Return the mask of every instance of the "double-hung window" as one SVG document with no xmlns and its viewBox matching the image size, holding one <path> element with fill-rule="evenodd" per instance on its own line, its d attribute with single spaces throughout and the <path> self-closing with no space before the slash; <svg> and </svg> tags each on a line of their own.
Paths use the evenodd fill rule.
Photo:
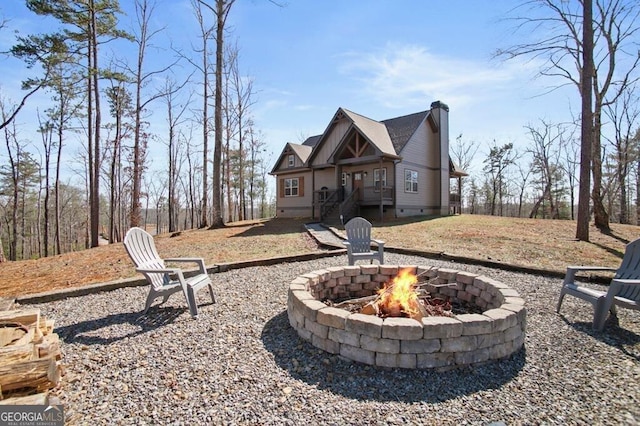
<svg viewBox="0 0 640 426">
<path fill-rule="evenodd" d="M 410 193 L 418 193 L 418 172 L 410 169 L 405 169 L 405 192 Z"/>
<path fill-rule="evenodd" d="M 288 178 L 284 180 L 284 196 L 287 197 L 297 197 L 299 194 L 299 179 L 297 178 Z"/>
<path fill-rule="evenodd" d="M 386 167 L 381 169 L 374 169 L 373 171 L 373 175 L 374 187 L 376 191 L 380 191 L 381 184 L 383 188 L 387 186 L 387 171 Z"/>
</svg>

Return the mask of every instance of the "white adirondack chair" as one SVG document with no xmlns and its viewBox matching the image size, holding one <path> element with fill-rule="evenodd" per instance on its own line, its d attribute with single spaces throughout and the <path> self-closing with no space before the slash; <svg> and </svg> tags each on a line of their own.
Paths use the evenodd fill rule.
<svg viewBox="0 0 640 426">
<path fill-rule="evenodd" d="M 616 314 L 616 306 L 619 306 L 636 310 L 640 310 L 640 238 L 626 245 L 625 253 L 621 264 L 618 269 L 606 267 L 590 266 L 568 266 L 561 291 L 557 306 L 557 312 L 559 313 L 565 295 L 571 295 L 591 303 L 594 308 L 593 328 L 599 331 L 603 329 L 609 313 Z M 600 291 L 575 283 L 575 274 L 580 271 L 617 271 L 607 291 Z"/>
<path fill-rule="evenodd" d="M 182 292 L 185 296 L 190 313 L 193 318 L 197 318 L 198 310 L 195 295 L 201 288 L 208 287 L 213 302 L 216 303 L 211 280 L 207 273 L 203 258 L 173 258 L 161 259 L 158 253 L 152 236 L 141 228 L 133 227 L 127 233 L 124 239 L 124 244 L 127 252 L 136 266 L 136 271 L 143 274 L 151 286 L 145 305 L 144 313 L 146 313 L 155 299 L 162 296 L 164 304 L 173 293 Z M 164 262 L 187 262 L 196 263 L 199 268 L 199 274 L 186 279 L 181 268 L 167 268 Z"/>
<path fill-rule="evenodd" d="M 377 259 L 380 264 L 384 264 L 384 242 L 379 240 L 372 239 L 371 234 L 372 224 L 362 217 L 354 217 L 345 225 L 345 229 L 347 236 L 347 241 L 343 242 L 347 249 L 348 259 L 349 265 L 354 265 L 356 260 L 365 260 L 370 259 L 372 264 L 374 259 Z M 377 243 L 377 250 L 371 250 L 371 242 Z"/>
</svg>

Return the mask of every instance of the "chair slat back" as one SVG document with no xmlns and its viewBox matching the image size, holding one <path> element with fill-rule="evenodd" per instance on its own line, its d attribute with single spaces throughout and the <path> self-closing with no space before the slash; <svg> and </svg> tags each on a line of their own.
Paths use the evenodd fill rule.
<svg viewBox="0 0 640 426">
<path fill-rule="evenodd" d="M 151 269 L 161 269 L 165 268 L 165 264 L 158 254 L 153 238 L 149 233 L 138 227 L 133 227 L 126 234 L 124 240 L 125 249 L 134 263 L 138 268 Z M 147 279 L 155 288 L 159 288 L 170 279 L 167 275 L 162 276 L 158 274 L 144 274 Z"/>
<path fill-rule="evenodd" d="M 628 279 L 640 279 L 640 238 L 626 245 L 625 253 L 620 267 L 615 275 L 615 278 Z M 638 286 L 627 285 L 622 287 L 620 291 L 617 295 L 633 301 L 640 302 L 640 287 Z"/>
<path fill-rule="evenodd" d="M 360 217 L 356 217 L 347 222 L 345 229 L 348 241 L 352 246 L 352 251 L 355 253 L 366 253 L 370 251 L 371 239 L 371 234 L 372 224 L 365 219 Z"/>
<path fill-rule="evenodd" d="M 615 275 L 615 278 L 626 279 L 640 279 L 640 238 L 626 245 L 624 256 L 620 266 Z"/>
</svg>

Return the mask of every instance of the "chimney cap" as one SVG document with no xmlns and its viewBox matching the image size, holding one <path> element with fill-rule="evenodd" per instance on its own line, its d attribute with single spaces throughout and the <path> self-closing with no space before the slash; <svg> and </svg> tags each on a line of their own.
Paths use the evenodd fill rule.
<svg viewBox="0 0 640 426">
<path fill-rule="evenodd" d="M 441 108 L 448 112 L 449 110 L 449 109 L 448 105 L 440 101 L 433 101 L 431 105 L 431 109 L 440 108 Z"/>
</svg>

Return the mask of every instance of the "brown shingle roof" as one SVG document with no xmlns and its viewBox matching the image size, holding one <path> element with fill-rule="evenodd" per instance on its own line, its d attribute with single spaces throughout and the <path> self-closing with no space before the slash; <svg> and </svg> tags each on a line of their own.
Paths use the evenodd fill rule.
<svg viewBox="0 0 640 426">
<path fill-rule="evenodd" d="M 381 121 L 386 127 L 395 151 L 399 154 L 419 126 L 427 117 L 430 112 L 429 110 Z"/>
</svg>

